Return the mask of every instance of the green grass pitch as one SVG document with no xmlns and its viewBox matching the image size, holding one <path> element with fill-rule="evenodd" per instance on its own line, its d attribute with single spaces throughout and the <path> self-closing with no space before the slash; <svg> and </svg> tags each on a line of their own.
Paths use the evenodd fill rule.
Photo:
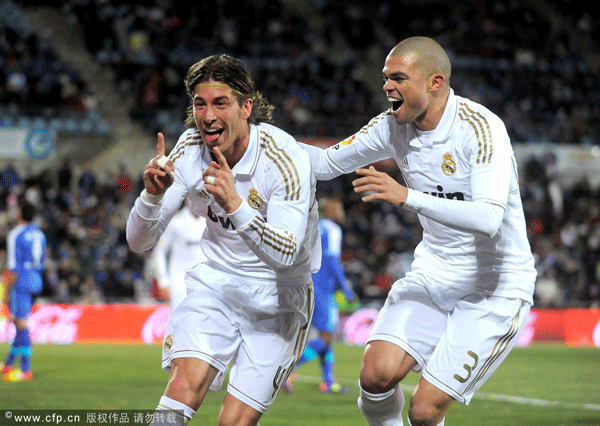
<svg viewBox="0 0 600 426">
<path fill-rule="evenodd" d="M 505 362 L 478 392 L 468 407 L 456 402 L 447 416 L 446 425 L 551 426 L 566 425 L 600 425 L 600 350 L 593 348 L 579 348 L 554 345 L 535 345 L 530 347 L 514 349 Z M 71 345 L 34 345 L 32 359 L 33 381 L 20 383 L 0 382 L 0 410 L 14 409 L 149 410 L 155 408 L 169 376 L 159 367 L 160 345 L 111 345 L 75 344 Z M 358 375 L 363 348 L 337 344 L 336 349 L 336 374 L 340 381 L 353 389 L 349 395 L 323 395 L 318 392 L 319 368 L 315 361 L 299 368 L 294 394 L 288 395 L 282 392 L 261 420 L 261 426 L 316 426 L 367 425 L 356 407 Z M 224 394 L 224 390 L 210 393 L 192 421 L 191 426 L 216 425 L 219 407 Z M 418 379 L 419 374 L 411 374 L 402 388 L 408 397 Z M 0 356 L 4 357 L 9 345 L 0 345 Z"/>
</svg>

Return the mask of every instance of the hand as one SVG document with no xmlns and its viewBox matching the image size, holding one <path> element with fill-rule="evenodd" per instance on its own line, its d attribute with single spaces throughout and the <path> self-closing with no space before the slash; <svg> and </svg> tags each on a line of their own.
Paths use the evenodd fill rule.
<svg viewBox="0 0 600 426">
<path fill-rule="evenodd" d="M 163 134 L 159 132 L 157 136 L 157 156 L 153 158 L 147 166 L 143 176 L 144 184 L 147 192 L 153 195 L 158 195 L 163 193 L 172 185 L 173 181 L 169 173 L 174 172 L 175 168 L 171 160 L 169 160 L 162 169 L 157 163 L 158 160 L 165 155 L 165 143 Z"/>
<path fill-rule="evenodd" d="M 406 200 L 408 193 L 408 189 L 397 182 L 386 173 L 377 171 L 372 165 L 367 169 L 360 169 L 356 170 L 357 174 L 364 177 L 354 179 L 352 183 L 355 192 L 374 191 L 372 194 L 362 197 L 362 201 L 369 202 L 376 200 L 381 200 L 389 203 L 395 206 L 403 206 Z"/>
<path fill-rule="evenodd" d="M 234 212 L 241 204 L 242 200 L 237 193 L 234 185 L 235 181 L 234 177 L 225 158 L 217 146 L 212 151 L 218 162 L 212 161 L 211 165 L 203 173 L 203 178 L 205 182 L 205 189 L 214 196 L 216 201 L 228 214 Z"/>
</svg>

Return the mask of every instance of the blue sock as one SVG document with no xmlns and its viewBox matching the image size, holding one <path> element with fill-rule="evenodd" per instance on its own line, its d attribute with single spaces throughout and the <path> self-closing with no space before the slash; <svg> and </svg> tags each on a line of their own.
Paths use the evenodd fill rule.
<svg viewBox="0 0 600 426">
<path fill-rule="evenodd" d="M 30 371 L 31 342 L 30 337 L 29 329 L 27 328 L 17 329 L 11 350 L 11 354 L 13 354 L 13 361 L 14 359 L 14 355 L 21 355 L 21 369 L 24 373 Z"/>
<path fill-rule="evenodd" d="M 14 353 L 13 352 L 11 347 L 11 351 L 9 351 L 8 355 L 4 363 L 6 366 L 10 366 L 13 364 L 16 354 Z"/>
<path fill-rule="evenodd" d="M 307 345 L 302 355 L 297 363 L 297 366 L 301 365 L 309 361 L 324 351 L 328 346 L 319 338 L 310 341 Z"/>
<path fill-rule="evenodd" d="M 325 352 L 320 355 L 321 361 L 321 367 L 323 379 L 325 383 L 330 387 L 334 382 L 333 365 L 334 367 L 334 355 L 330 345 L 328 346 Z"/>
</svg>

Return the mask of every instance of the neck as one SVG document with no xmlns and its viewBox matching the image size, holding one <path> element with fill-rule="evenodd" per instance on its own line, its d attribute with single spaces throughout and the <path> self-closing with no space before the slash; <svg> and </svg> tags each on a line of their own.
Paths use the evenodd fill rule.
<svg viewBox="0 0 600 426">
<path fill-rule="evenodd" d="M 438 98 L 433 98 L 431 103 L 429 107 L 423 116 L 415 121 L 414 124 L 415 128 L 422 131 L 427 131 L 434 130 L 440 122 L 446 107 L 449 97 L 449 92 L 442 97 Z"/>
</svg>

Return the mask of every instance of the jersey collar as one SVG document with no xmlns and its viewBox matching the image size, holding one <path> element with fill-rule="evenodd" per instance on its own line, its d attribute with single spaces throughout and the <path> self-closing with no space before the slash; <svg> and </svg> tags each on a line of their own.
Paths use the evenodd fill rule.
<svg viewBox="0 0 600 426">
<path fill-rule="evenodd" d="M 250 134 L 248 146 L 240 161 L 233 167 L 232 172 L 234 176 L 241 175 L 247 175 L 249 176 L 253 174 L 258 161 L 259 131 L 257 126 L 251 123 L 250 128 Z"/>
<path fill-rule="evenodd" d="M 454 93 L 453 89 L 450 89 L 449 97 L 441 119 L 436 128 L 430 131 L 418 131 L 413 125 L 409 125 L 409 144 L 414 147 L 429 146 L 436 144 L 444 143 L 455 121 L 458 109 L 457 105 L 458 101 Z"/>
<path fill-rule="evenodd" d="M 242 157 L 234 167 L 233 166 L 232 172 L 234 176 L 241 175 L 252 175 L 256 167 L 258 160 L 258 135 L 259 131 L 257 125 L 250 125 L 250 134 L 248 146 Z M 204 149 L 202 156 L 202 160 L 204 164 L 204 169 L 208 168 L 212 162 L 210 151 L 207 146 L 203 144 Z"/>
</svg>

